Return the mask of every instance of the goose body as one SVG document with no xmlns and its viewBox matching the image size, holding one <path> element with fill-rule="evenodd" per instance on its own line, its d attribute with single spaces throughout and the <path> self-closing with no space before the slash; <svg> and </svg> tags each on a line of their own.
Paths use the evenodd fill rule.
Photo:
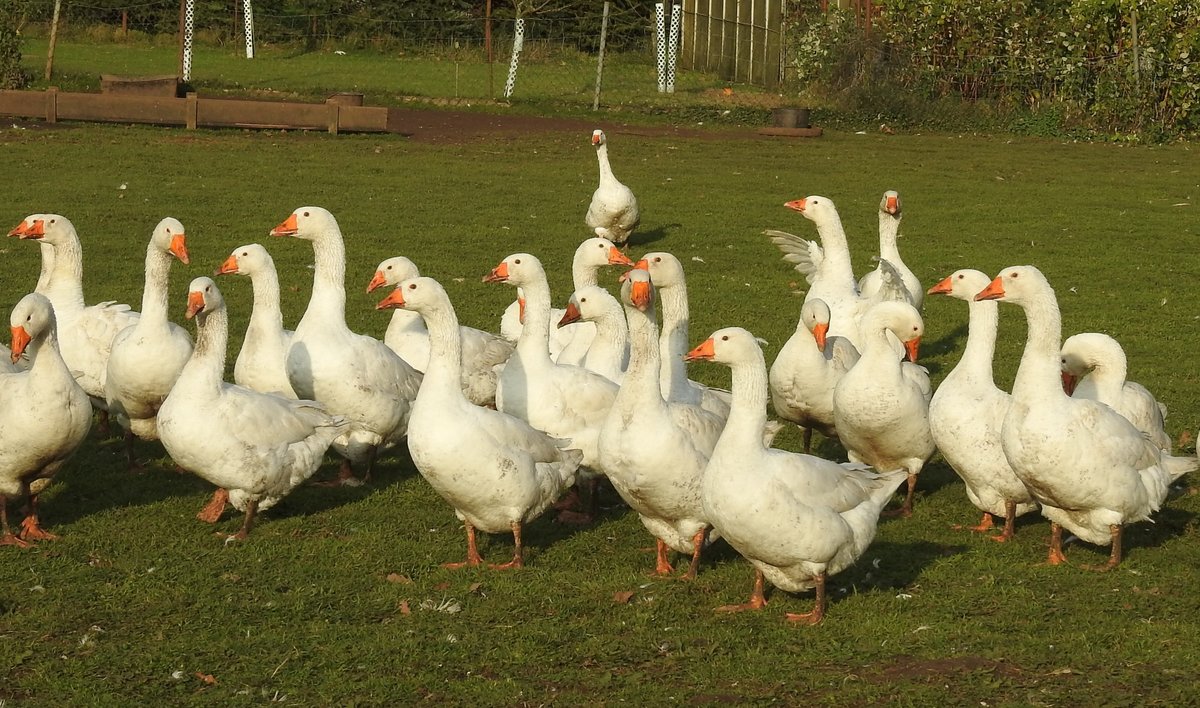
<svg viewBox="0 0 1200 708">
<path fill-rule="evenodd" d="M 929 429 L 928 406 L 932 392 L 927 372 L 915 363 L 899 361 L 887 336 L 890 331 L 908 351 L 908 358 L 915 361 L 923 326 L 919 313 L 910 305 L 900 302 L 885 302 L 876 305 L 865 314 L 862 329 L 865 341 L 860 359 L 837 383 L 833 397 L 835 426 L 852 462 L 861 462 L 883 470 L 902 468 L 908 473 L 908 490 L 899 514 L 910 515 L 917 476 L 936 448 Z"/>
<path fill-rule="evenodd" d="M 286 358 L 294 333 L 284 328 L 281 309 L 279 280 L 273 259 L 263 246 L 255 243 L 235 248 L 215 273 L 219 275 L 233 274 L 248 276 L 251 282 L 253 300 L 250 318 L 234 367 L 234 383 L 262 393 L 275 393 L 293 399 L 298 398 L 287 376 Z"/>
<path fill-rule="evenodd" d="M 574 483 L 582 452 L 568 448 L 568 441 L 552 438 L 519 418 L 471 403 L 464 395 L 460 378 L 463 336 L 452 305 L 442 286 L 426 276 L 402 280 L 378 307 L 400 307 L 423 318 L 428 334 L 430 352 L 422 385 L 413 406 L 408 432 L 408 446 L 416 467 L 466 525 L 468 536 L 468 566 L 483 562 L 475 543 L 475 529 L 491 533 L 512 532 L 515 538 L 514 559 L 502 568 L 523 565 L 521 529 L 540 514 Z"/>
<path fill-rule="evenodd" d="M 1033 266 L 1006 267 L 975 299 L 1009 301 L 1024 308 L 1028 322 L 1027 340 L 1013 386 L 1011 405 L 1004 421 L 1001 438 L 1004 452 L 1016 474 L 1042 506 L 1042 514 L 1053 523 L 1049 560 L 1053 564 L 1065 561 L 1061 548 L 1061 528 L 1066 528 L 1086 542 L 1112 545 L 1107 569 L 1114 567 L 1121 561 L 1121 536 L 1123 525 L 1147 519 L 1164 503 L 1170 483 L 1200 465 L 1195 457 L 1174 457 L 1166 454 L 1120 414 L 1100 402 L 1066 396 L 1061 385 L 1061 317 L 1053 289 L 1042 273 Z"/>
<path fill-rule="evenodd" d="M 899 275 L 906 295 L 910 303 L 920 311 L 925 293 L 918 278 L 904 262 L 899 251 L 897 242 L 902 214 L 902 207 L 899 194 L 893 190 L 888 190 L 881 199 L 879 210 L 879 257 L 880 265 L 867 273 L 859 280 L 858 289 L 861 296 L 867 298 L 875 298 L 885 286 L 888 277 L 884 272 L 882 262 L 886 261 Z"/>
<path fill-rule="evenodd" d="M 725 540 L 756 567 L 756 591 L 747 605 L 722 609 L 756 609 L 766 604 L 762 589 L 763 580 L 792 593 L 816 587 L 818 601 L 813 612 L 803 615 L 789 615 L 789 619 L 817 623 L 825 612 L 825 580 L 857 560 L 873 540 L 881 510 L 907 475 L 901 468 L 880 475 L 863 465 L 831 462 L 815 456 L 765 448 L 760 432 L 766 422 L 767 374 L 762 351 L 752 334 L 741 328 L 724 328 L 687 354 L 689 361 L 704 360 L 728 364 L 732 370 L 732 410 L 704 472 L 701 490 L 704 513 Z"/>
<path fill-rule="evenodd" d="M 573 293 L 557 327 L 572 326 L 580 322 L 590 322 L 595 328 L 596 332 L 582 365 L 618 384 L 622 382 L 629 358 L 628 327 L 623 309 L 618 301 L 604 289 L 597 286 L 588 286 Z"/>
<path fill-rule="evenodd" d="M 461 349 L 460 354 L 462 388 L 469 401 L 477 405 L 494 407 L 498 372 L 514 350 L 513 345 L 498 335 L 465 326 L 460 326 Z M 431 353 L 431 342 L 425 319 L 418 312 L 395 308 L 383 342 L 417 371 L 426 372 Z M 368 293 L 383 286 L 395 287 L 404 280 L 419 277 L 419 271 L 410 259 L 401 256 L 387 259 L 380 263 L 367 289 Z"/>
<path fill-rule="evenodd" d="M 133 436 L 145 440 L 158 439 L 156 420 L 158 410 L 191 355 L 192 341 L 186 330 L 168 320 L 168 274 L 173 260 L 177 259 L 185 265 L 189 263 L 184 226 L 177 220 L 167 216 L 156 225 L 146 251 L 144 289 L 140 315 L 134 324 L 121 331 L 114 337 L 106 367 L 105 392 L 106 405 L 110 413 L 127 432 L 127 444 Z M 129 460 L 133 462 L 131 448 Z"/>
<path fill-rule="evenodd" d="M 619 181 L 613 173 L 609 160 L 606 134 L 601 130 L 594 130 L 592 137 L 592 143 L 595 148 L 599 167 L 599 184 L 593 194 L 585 219 L 586 225 L 594 231 L 597 236 L 605 238 L 620 246 L 625 245 L 630 236 L 640 223 L 640 209 L 636 198 L 631 189 Z"/>
<path fill-rule="evenodd" d="M 995 386 L 993 375 L 993 358 L 997 334 L 998 304 L 990 301 L 975 301 L 973 297 L 990 283 L 990 277 L 976 270 L 962 268 L 930 288 L 930 294 L 944 294 L 967 302 L 969 314 L 967 344 L 959 361 L 934 392 L 929 407 L 929 423 L 934 442 L 944 458 L 964 482 L 968 498 L 985 516 L 973 530 L 986 531 L 991 528 L 994 516 L 1005 518 L 1004 531 L 995 540 L 1009 540 L 1013 534 L 1015 517 L 1037 510 L 1037 504 L 1008 462 L 1001 443 L 1001 430 L 1011 402 L 1011 395 Z"/>
<path fill-rule="evenodd" d="M 89 398 L 72 375 L 58 351 L 55 315 L 50 301 L 42 294 L 30 293 L 20 300 L 11 312 L 10 323 L 13 339 L 10 359 L 28 354 L 29 369 L 0 374 L 0 545 L 25 546 L 28 541 L 56 538 L 41 528 L 37 510 L 37 493 L 30 488 L 35 481 L 51 479 L 83 442 L 90 428 L 92 412 Z M 29 495 L 30 512 L 23 522 L 19 536 L 12 533 L 7 519 L 7 500 L 17 495 Z"/>
<path fill-rule="evenodd" d="M 178 465 L 227 491 L 230 504 L 245 513 L 243 525 L 234 538 L 244 539 L 250 530 L 257 511 L 269 508 L 307 479 L 321 466 L 326 450 L 348 422 L 342 417 L 329 415 L 319 403 L 260 392 L 223 381 L 228 334 L 228 320 L 224 299 L 210 277 L 194 278 L 189 287 L 187 317 L 196 319 L 197 334 L 193 353 L 159 411 L 158 425 L 161 442 Z"/>
<path fill-rule="evenodd" d="M 310 302 L 295 331 L 287 359 L 288 378 L 297 396 L 318 401 L 332 414 L 345 416 L 349 424 L 334 441 L 332 448 L 347 460 L 339 475 L 343 482 L 351 482 L 351 465 L 366 467 L 364 480 L 369 479 L 374 460 L 378 452 L 398 444 L 404 437 L 411 408 L 422 376 L 382 342 L 349 330 L 345 320 L 345 248 L 342 233 L 333 215 L 321 207 L 300 207 L 270 233 L 277 236 L 291 236 L 312 242 L 315 258 L 314 282 Z"/>
<path fill-rule="evenodd" d="M 657 540 L 656 572 L 662 576 L 671 572 L 666 549 L 690 554 L 692 559 L 685 577 L 695 577 L 702 549 L 720 534 L 713 533 L 701 502 L 701 483 L 705 467 L 725 420 L 697 405 L 664 400 L 659 381 L 659 348 L 650 275 L 642 270 L 630 271 L 620 294 L 629 324 L 631 343 L 630 366 L 610 411 L 605 419 L 599 441 L 600 465 L 621 497 L 639 516 L 643 524 Z"/>
</svg>

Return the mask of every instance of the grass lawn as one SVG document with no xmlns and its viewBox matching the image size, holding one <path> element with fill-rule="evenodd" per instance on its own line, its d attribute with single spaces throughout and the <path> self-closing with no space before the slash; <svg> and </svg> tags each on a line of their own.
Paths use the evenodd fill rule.
<svg viewBox="0 0 1200 708">
<path fill-rule="evenodd" d="M 752 581 L 751 566 L 722 544 L 714 548 L 695 583 L 650 579 L 652 540 L 633 515 L 614 505 L 595 527 L 575 531 L 543 519 L 529 526 L 527 568 L 513 572 L 449 571 L 439 565 L 463 556 L 464 536 L 452 513 L 400 454 L 383 458 L 371 487 L 353 489 L 301 488 L 263 516 L 248 541 L 232 545 L 194 517 L 212 489 L 195 476 L 177 474 L 156 443 L 139 449 L 159 461 L 139 476 L 125 471 L 119 441 L 92 436 L 43 498 L 43 521 L 63 538 L 26 550 L 0 548 L 0 699 L 22 705 L 200 703 L 537 705 L 711 703 L 982 705 L 1184 704 L 1195 700 L 1200 630 L 1200 497 L 1181 484 L 1151 523 L 1126 530 L 1127 560 L 1114 572 L 1097 575 L 1078 566 L 1104 559 L 1108 550 L 1072 542 L 1069 567 L 1043 566 L 1049 525 L 1037 518 L 1022 519 L 1014 542 L 1002 545 L 950 527 L 978 520 L 957 478 L 937 456 L 925 469 L 913 518 L 882 522 L 876 541 L 856 566 L 832 579 L 830 613 L 820 627 L 788 626 L 782 614 L 809 610 L 812 598 L 778 592 L 764 612 L 717 616 L 714 606 L 746 600 Z M 631 253 L 665 249 L 679 255 L 690 273 L 693 344 L 718 327 L 738 324 L 765 338 L 770 361 L 797 324 L 800 280 L 761 233 L 766 227 L 816 235 L 810 223 L 780 205 L 787 199 L 823 193 L 841 208 L 859 273 L 876 249 L 876 206 L 884 189 L 899 189 L 906 209 L 901 252 L 927 287 L 957 268 L 1036 264 L 1057 288 L 1066 333 L 1106 331 L 1124 343 L 1133 377 L 1169 406 L 1168 432 L 1193 434 L 1199 424 L 1194 245 L 1200 233 L 1200 164 L 1192 146 L 1128 147 L 957 135 L 829 134 L 818 140 L 652 138 L 614 131 L 609 136 L 614 169 L 643 201 L 643 232 Z M 532 251 L 548 265 L 557 303 L 569 294 L 569 257 L 580 238 L 597 167 L 587 135 L 553 134 L 455 144 L 422 144 L 394 136 L 192 131 L 114 126 L 8 127 L 0 128 L 0 155 L 7 172 L 2 221 L 12 226 L 29 212 L 59 212 L 73 219 L 84 243 L 86 299 L 140 302 L 144 248 L 160 217 L 173 214 L 187 226 L 192 265 L 172 270 L 172 316 L 182 324 L 187 281 L 212 271 L 236 245 L 263 241 L 279 265 L 286 325 L 294 327 L 311 289 L 311 247 L 299 241 L 268 240 L 267 230 L 305 203 L 328 207 L 347 235 L 347 317 L 353 329 L 382 336 L 387 320 L 364 289 L 380 259 L 404 253 L 445 285 L 465 324 L 494 328 L 513 292 L 479 280 L 509 252 Z M 960 301 L 929 297 L 922 356 L 937 382 L 963 350 L 967 307 Z M 7 312 L 38 278 L 37 248 L 11 239 L 4 245 L 0 311 Z M 997 382 L 1010 384 L 1025 334 L 1020 309 L 1003 304 Z M 236 346 L 249 311 L 249 281 L 223 277 Z M 485 557 L 507 559 L 512 540 L 493 536 L 482 543 Z M 725 368 L 692 366 L 693 378 L 728 385 Z M 240 521 L 227 514 L 215 530 L 231 533 Z M 788 430 L 779 444 L 796 450 L 800 436 Z"/>
</svg>

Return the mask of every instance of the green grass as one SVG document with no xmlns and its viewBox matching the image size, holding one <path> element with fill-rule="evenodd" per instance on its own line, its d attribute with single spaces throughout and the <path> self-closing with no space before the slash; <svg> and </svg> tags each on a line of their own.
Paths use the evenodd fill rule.
<svg viewBox="0 0 1200 708">
<path fill-rule="evenodd" d="M 631 513 L 612 507 L 597 526 L 575 532 L 542 519 L 528 528 L 528 568 L 513 572 L 447 571 L 438 564 L 462 558 L 465 538 L 452 513 L 401 455 L 384 458 L 369 489 L 301 488 L 263 516 L 247 543 L 230 545 L 194 517 L 212 488 L 161 459 L 141 476 L 124 471 L 118 441 L 92 438 L 44 496 L 43 519 L 62 539 L 27 550 L 0 548 L 0 698 L 21 705 L 182 703 L 240 705 L 283 699 L 298 705 L 435 703 L 463 705 L 769 703 L 960 705 L 1100 704 L 1179 705 L 1194 700 L 1200 618 L 1199 496 L 1177 491 L 1154 521 L 1127 530 L 1127 560 L 1105 576 L 1078 567 L 1103 560 L 1108 549 L 1070 544 L 1071 567 L 1044 567 L 1047 523 L 1023 519 L 1014 542 L 1002 546 L 950 527 L 978 519 L 955 476 L 938 457 L 923 472 L 914 517 L 885 523 L 862 561 L 830 582 L 833 602 L 821 627 L 789 627 L 783 612 L 808 610 L 812 597 L 775 593 L 766 611 L 732 616 L 714 614 L 713 607 L 746 599 L 752 576 L 749 564 L 718 544 L 693 583 L 649 579 L 651 539 Z M 961 266 L 993 273 L 1018 262 L 1039 265 L 1058 290 L 1066 333 L 1106 330 L 1125 344 L 1132 374 L 1169 406 L 1172 436 L 1200 426 L 1194 346 L 1199 315 L 1192 292 L 1200 167 L 1192 146 L 1137 148 L 955 135 L 828 134 L 819 140 L 652 138 L 617 132 L 609 135 L 615 170 L 643 202 L 643 237 L 631 251 L 668 250 L 680 256 L 690 276 L 694 343 L 721 325 L 740 324 L 766 339 L 771 360 L 795 326 L 800 300 L 789 283 L 798 280 L 761 233 L 765 227 L 815 233 L 781 202 L 816 192 L 836 200 L 861 273 L 875 249 L 875 210 L 882 190 L 898 188 L 906 204 L 901 251 L 927 286 Z M 363 291 L 378 260 L 403 253 L 445 284 L 464 323 L 493 328 L 513 292 L 479 279 L 508 253 L 528 250 L 548 264 L 556 302 L 567 297 L 570 260 L 596 176 L 587 136 L 562 133 L 431 146 L 389 136 L 222 132 L 68 125 L 20 130 L 4 126 L 0 144 L 8 175 L 3 210 L 10 227 L 30 212 L 59 211 L 74 220 L 84 241 L 86 299 L 139 302 L 145 241 L 158 218 L 173 214 L 187 226 L 193 265 L 172 270 L 172 315 L 181 323 L 188 279 L 211 272 L 238 244 L 265 242 L 280 267 L 286 324 L 293 327 L 306 303 L 311 280 L 309 245 L 265 235 L 296 206 L 315 203 L 334 211 L 348 239 L 348 319 L 354 329 L 382 336 L 387 320 Z M 929 297 L 922 359 L 939 381 L 964 347 L 966 307 L 958 301 Z M 37 280 L 37 248 L 8 240 L 0 311 L 7 311 Z M 1020 311 L 1004 305 L 997 379 L 1010 382 L 1025 334 Z M 249 307 L 249 282 L 219 278 L 231 308 L 235 347 Z M 512 552 L 509 538 L 488 537 L 482 552 L 497 561 Z M 718 385 L 729 381 L 724 368 L 698 365 L 691 375 Z M 239 521 L 227 514 L 215 531 L 232 532 Z M 795 450 L 799 437 L 790 430 L 780 444 Z M 158 445 L 143 444 L 142 456 L 162 456 Z"/>
</svg>

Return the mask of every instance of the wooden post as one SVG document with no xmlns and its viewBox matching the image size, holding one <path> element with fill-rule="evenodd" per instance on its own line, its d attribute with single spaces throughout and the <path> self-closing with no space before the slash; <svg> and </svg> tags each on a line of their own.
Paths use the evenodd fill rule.
<svg viewBox="0 0 1200 708">
<path fill-rule="evenodd" d="M 339 131 L 340 105 L 335 102 L 327 103 L 329 112 L 328 121 L 328 131 L 330 134 L 337 135 Z"/>
<path fill-rule="evenodd" d="M 50 31 L 49 42 L 44 77 L 48 81 L 52 74 L 53 60 L 56 44 L 57 32 L 59 23 L 61 6 L 61 0 L 55 0 Z"/>
<path fill-rule="evenodd" d="M 50 86 L 46 92 L 46 123 L 57 123 L 57 106 L 58 86 Z"/>
<path fill-rule="evenodd" d="M 186 112 L 185 121 L 185 127 L 189 130 L 195 130 L 198 125 L 198 96 L 196 92 L 188 92 L 186 95 L 186 101 L 185 108 Z"/>
<path fill-rule="evenodd" d="M 178 31 L 178 74 L 183 77 L 184 71 L 184 36 L 185 30 L 186 0 L 180 0 L 179 10 Z"/>
<path fill-rule="evenodd" d="M 1140 95 L 1141 90 L 1140 79 L 1140 64 L 1138 34 L 1137 17 L 1136 4 L 1134 4 L 1131 13 L 1132 49 L 1134 68 L 1135 88 Z"/>
<path fill-rule="evenodd" d="M 610 4 L 609 0 L 605 0 L 603 8 L 602 22 L 597 64 L 597 70 L 595 91 L 593 103 L 593 111 L 598 111 L 600 97 L 607 28 L 610 8 Z"/>
<path fill-rule="evenodd" d="M 484 38 L 488 68 L 489 100 L 494 100 L 494 58 L 492 40 L 492 0 L 486 0 L 486 9 L 484 33 Z"/>
<path fill-rule="evenodd" d="M 127 40 L 128 36 L 128 10 L 123 8 L 121 12 L 122 24 L 122 38 Z"/>
</svg>

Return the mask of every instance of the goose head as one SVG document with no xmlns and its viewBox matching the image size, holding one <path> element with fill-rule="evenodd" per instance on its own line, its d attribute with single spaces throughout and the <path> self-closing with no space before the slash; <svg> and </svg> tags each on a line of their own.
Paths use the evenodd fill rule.
<svg viewBox="0 0 1200 708">
<path fill-rule="evenodd" d="M 889 215 L 894 218 L 899 219 L 902 215 L 902 211 L 900 197 L 897 191 L 893 190 L 889 190 L 884 193 L 879 206 L 880 213 Z"/>
<path fill-rule="evenodd" d="M 606 136 L 603 130 L 595 129 L 592 134 L 591 140 L 593 147 L 599 147 L 606 144 Z"/>
<path fill-rule="evenodd" d="M 942 294 L 966 301 L 972 301 L 977 293 L 986 288 L 991 281 L 990 277 L 980 271 L 972 269 L 959 269 L 928 289 L 927 294 Z"/>
<path fill-rule="evenodd" d="M 800 213 L 818 226 L 840 220 L 834 202 L 826 197 L 815 195 L 787 202 L 783 206 Z"/>
<path fill-rule="evenodd" d="M 1033 304 L 1045 299 L 1047 295 L 1053 297 L 1053 290 L 1048 281 L 1039 269 L 1031 265 L 1013 266 L 1004 269 L 981 291 L 975 295 L 975 300 L 999 300 L 1020 305 Z"/>
<path fill-rule="evenodd" d="M 34 341 L 42 341 L 55 325 L 55 317 L 52 305 L 44 295 L 31 293 L 23 297 L 12 310 L 10 317 L 10 328 L 12 339 L 10 348 L 12 362 L 16 363 Z"/>
<path fill-rule="evenodd" d="M 73 240 L 78 241 L 78 237 L 74 226 L 66 217 L 55 214 L 35 214 L 26 218 L 10 235 L 14 235 L 23 240 L 36 240 L 53 245 L 65 244 Z"/>
<path fill-rule="evenodd" d="M 620 310 L 620 305 L 607 290 L 598 286 L 588 286 L 578 290 L 572 294 L 568 302 L 563 316 L 556 326 L 561 327 L 579 321 L 593 321 L 600 318 L 607 313 Z"/>
<path fill-rule="evenodd" d="M 653 305 L 653 291 L 652 278 L 649 272 L 643 269 L 635 268 L 624 275 L 621 290 L 621 300 L 624 304 L 632 307 L 642 312 L 650 312 Z"/>
<path fill-rule="evenodd" d="M 305 206 L 294 210 L 290 216 L 277 226 L 270 230 L 269 234 L 273 236 L 290 236 L 311 241 L 316 239 L 321 235 L 332 231 L 340 233 L 337 222 L 332 213 L 323 208 L 314 206 Z"/>
<path fill-rule="evenodd" d="M 410 259 L 402 256 L 387 258 L 378 265 L 373 277 L 367 287 L 368 293 L 385 286 L 395 286 L 406 280 L 420 276 L 418 269 Z"/>
<path fill-rule="evenodd" d="M 586 266 L 599 267 L 611 265 L 621 265 L 631 267 L 635 263 L 619 250 L 609 239 L 597 236 L 582 241 L 576 250 L 573 259 L 573 266 Z"/>
<path fill-rule="evenodd" d="M 169 253 L 185 265 L 190 263 L 186 243 L 186 235 L 184 227 L 181 222 L 172 217 L 165 217 L 157 224 L 152 233 L 151 240 L 152 246 L 165 253 Z"/>
<path fill-rule="evenodd" d="M 233 250 L 226 260 L 216 270 L 214 275 L 235 274 L 249 276 L 267 267 L 273 267 L 273 260 L 263 245 L 255 243 L 241 246 Z"/>
<path fill-rule="evenodd" d="M 210 313 L 226 306 L 222 295 L 215 282 L 206 275 L 193 279 L 189 285 L 187 307 L 185 315 L 188 319 L 197 318 L 198 323 L 203 324 L 205 317 Z"/>
<path fill-rule="evenodd" d="M 1067 338 L 1062 345 L 1060 355 L 1061 373 L 1064 391 L 1068 395 L 1072 395 L 1079 381 L 1094 370 L 1115 364 L 1122 369 L 1126 364 L 1126 356 L 1119 343 L 1109 335 L 1098 333 L 1079 333 Z"/>
<path fill-rule="evenodd" d="M 545 275 L 543 267 L 539 259 L 529 253 L 517 253 L 508 256 L 487 275 L 483 277 L 483 282 L 490 283 L 505 283 L 520 286 L 533 282 L 539 278 L 544 279 Z"/>
<path fill-rule="evenodd" d="M 860 323 L 860 329 L 865 332 L 890 330 L 904 346 L 908 360 L 915 362 L 918 357 L 920 340 L 923 334 L 923 321 L 918 311 L 911 305 L 905 302 L 888 301 L 875 304 L 864 314 Z"/>
<path fill-rule="evenodd" d="M 739 327 L 729 327 L 718 330 L 685 355 L 685 361 L 708 361 L 725 364 L 730 364 L 762 357 L 761 347 L 755 337 L 748 331 Z"/>
<path fill-rule="evenodd" d="M 393 290 L 382 300 L 377 304 L 376 309 L 391 309 L 400 308 L 417 312 L 423 314 L 442 306 L 449 301 L 448 297 L 440 283 L 429 277 L 417 276 L 400 281 Z"/>
<path fill-rule="evenodd" d="M 10 231 L 7 235 L 22 238 L 27 238 L 26 233 L 33 228 L 34 223 L 40 220 L 44 220 L 44 214 L 31 214 L 27 216 Z"/>
<path fill-rule="evenodd" d="M 646 271 L 650 276 L 651 280 L 657 288 L 667 288 L 683 284 L 685 280 L 684 270 L 680 261 L 672 254 L 665 252 L 653 252 L 646 255 L 634 265 L 636 269 Z"/>
<path fill-rule="evenodd" d="M 824 351 L 826 344 L 831 317 L 831 312 L 827 303 L 819 298 L 811 298 L 804 303 L 801 309 L 800 317 L 806 328 L 812 333 L 819 350 Z"/>
</svg>

